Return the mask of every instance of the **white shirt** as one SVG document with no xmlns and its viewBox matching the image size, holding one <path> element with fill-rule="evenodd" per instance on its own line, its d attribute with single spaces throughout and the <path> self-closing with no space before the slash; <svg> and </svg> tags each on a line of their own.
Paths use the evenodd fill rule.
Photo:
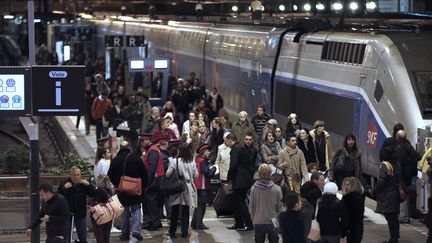
<svg viewBox="0 0 432 243">
<path fill-rule="evenodd" d="M 106 176 L 108 172 L 109 168 L 109 166 L 106 160 L 102 158 L 98 162 L 96 166 L 95 164 L 94 171 L 94 177 L 97 178 L 100 176 Z"/>
<path fill-rule="evenodd" d="M 186 134 L 185 133 L 189 134 L 190 126 L 190 122 L 191 121 L 187 120 L 183 123 L 182 130 L 182 134 Z"/>
</svg>

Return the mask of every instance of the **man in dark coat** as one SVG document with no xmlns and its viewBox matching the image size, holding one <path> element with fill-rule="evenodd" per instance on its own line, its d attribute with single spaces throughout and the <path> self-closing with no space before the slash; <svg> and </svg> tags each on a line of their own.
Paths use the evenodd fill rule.
<svg viewBox="0 0 432 243">
<path fill-rule="evenodd" d="M 147 186 L 147 171 L 140 157 L 131 151 L 128 142 L 124 141 L 120 144 L 120 149 L 116 157 L 112 161 L 108 173 L 109 178 L 115 187 L 118 188 L 121 180 L 121 176 L 125 175 L 134 178 L 141 178 L 142 188 L 143 192 Z M 120 240 L 125 240 L 129 239 L 130 230 L 132 232 L 132 236 L 138 240 L 142 240 L 143 238 L 140 233 L 141 229 L 141 204 L 143 200 L 143 193 L 139 196 L 137 195 L 129 195 L 119 191 L 117 195 L 125 209 L 121 217 L 121 231 Z M 129 224 L 129 218 L 131 219 Z"/>
<path fill-rule="evenodd" d="M 255 162 L 257 154 L 256 148 L 252 145 L 253 141 L 253 135 L 249 132 L 244 138 L 244 145 L 239 144 L 236 138 L 234 139 L 235 143 L 232 147 L 230 154 L 230 167 L 228 173 L 228 180 L 232 182 L 233 190 L 233 195 L 235 199 L 235 224 L 228 229 L 236 229 L 240 231 L 246 231 L 253 230 L 253 224 L 245 200 L 246 200 L 247 192 L 253 184 L 253 177 L 255 170 Z"/>
<path fill-rule="evenodd" d="M 390 233 L 390 240 L 387 242 L 398 242 L 399 234 L 399 223 L 398 216 L 400 208 L 399 207 L 399 194 L 397 185 L 397 181 L 400 176 L 400 168 L 394 157 L 393 150 L 389 146 L 380 150 L 380 157 L 382 160 L 390 163 L 390 165 L 386 163 L 381 163 L 379 170 L 379 175 L 376 187 L 376 193 L 377 203 L 376 212 L 383 214 L 387 221 Z"/>
<path fill-rule="evenodd" d="M 62 195 L 67 199 L 69 206 L 70 210 L 74 215 L 74 222 L 77 232 L 80 243 L 87 243 L 87 222 L 86 218 L 87 212 L 87 196 L 93 196 L 95 192 L 95 189 L 88 181 L 81 179 L 81 171 L 79 167 L 73 166 L 70 170 L 69 174 L 69 178 L 60 185 L 58 189 L 58 193 Z"/>
<path fill-rule="evenodd" d="M 401 167 L 401 174 L 400 183 L 404 185 L 408 189 L 412 184 L 412 177 L 417 176 L 417 165 L 419 160 L 421 160 L 421 157 L 412 146 L 410 142 L 406 138 L 406 132 L 403 130 L 399 130 L 396 135 L 397 144 L 395 148 L 395 152 L 397 161 Z M 400 204 L 400 212 L 399 219 L 401 223 L 408 223 L 410 222 L 409 198 Z"/>
<path fill-rule="evenodd" d="M 39 192 L 42 202 L 42 206 L 40 210 L 39 215 L 35 221 L 31 223 L 31 224 L 26 231 L 26 235 L 30 236 L 33 230 L 44 221 L 46 222 L 46 231 L 47 237 L 46 242 L 67 242 L 69 221 L 71 217 L 67 200 L 61 195 L 53 192 L 52 186 L 47 184 L 42 184 L 39 188 Z"/>
<path fill-rule="evenodd" d="M 310 177 L 310 181 L 305 182 L 301 187 L 300 190 L 300 196 L 305 199 L 311 204 L 315 211 L 316 204 L 318 199 L 321 197 L 323 188 L 325 183 L 325 179 L 324 175 L 320 172 L 313 172 Z"/>
<path fill-rule="evenodd" d="M 381 147 L 380 154 L 383 149 L 388 147 L 392 150 L 394 151 L 397 145 L 396 133 L 400 130 L 404 130 L 404 126 L 400 123 L 398 123 L 393 126 L 393 130 L 392 137 L 386 138 Z M 383 158 L 382 159 L 380 155 L 380 161 L 384 161 Z"/>
<path fill-rule="evenodd" d="M 257 109 L 257 113 L 256 114 L 252 119 L 251 121 L 254 126 L 259 146 L 264 142 L 262 140 L 263 130 L 268 120 L 269 120 L 272 118 L 269 114 L 265 112 L 265 108 L 264 105 L 259 105 Z"/>
</svg>

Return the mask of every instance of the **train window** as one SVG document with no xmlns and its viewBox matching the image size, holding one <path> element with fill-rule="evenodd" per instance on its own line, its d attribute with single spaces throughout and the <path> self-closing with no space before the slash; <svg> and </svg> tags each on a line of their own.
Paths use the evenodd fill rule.
<svg viewBox="0 0 432 243">
<path fill-rule="evenodd" d="M 375 89 L 374 93 L 374 97 L 376 102 L 379 103 L 382 98 L 384 91 L 382 86 L 380 82 L 380 80 L 377 80 Z"/>
</svg>

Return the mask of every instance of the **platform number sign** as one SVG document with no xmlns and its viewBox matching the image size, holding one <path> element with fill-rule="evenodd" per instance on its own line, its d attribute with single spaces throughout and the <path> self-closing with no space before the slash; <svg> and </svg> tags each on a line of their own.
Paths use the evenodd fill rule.
<svg viewBox="0 0 432 243">
<path fill-rule="evenodd" d="M 129 35 L 124 36 L 118 35 L 106 35 L 105 38 L 105 47 L 144 47 L 145 45 L 145 37 L 143 36 Z"/>
<path fill-rule="evenodd" d="M 82 113 L 85 104 L 84 97 L 84 66 L 32 66 L 33 90 L 33 94 L 32 98 L 33 102 L 33 115 L 78 115 Z"/>
</svg>

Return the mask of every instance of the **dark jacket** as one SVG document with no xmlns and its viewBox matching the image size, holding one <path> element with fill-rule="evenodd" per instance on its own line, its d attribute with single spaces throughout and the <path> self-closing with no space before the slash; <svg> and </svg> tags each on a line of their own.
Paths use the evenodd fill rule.
<svg viewBox="0 0 432 243">
<path fill-rule="evenodd" d="M 280 228 L 282 232 L 283 243 L 305 243 L 306 241 L 306 236 L 305 234 L 303 220 L 300 212 L 298 211 L 289 210 L 286 212 L 282 212 L 279 216 Z"/>
<path fill-rule="evenodd" d="M 60 185 L 58 189 L 58 193 L 62 195 L 67 199 L 70 210 L 76 218 L 84 218 L 87 214 L 87 196 L 93 196 L 95 192 L 95 188 L 91 185 L 85 185 L 81 183 L 73 184 L 69 178 Z M 67 182 L 69 182 L 73 185 L 71 188 L 67 189 L 64 187 Z"/>
<path fill-rule="evenodd" d="M 311 228 L 311 224 L 313 219 L 315 216 L 315 205 L 312 205 L 310 202 L 303 198 L 301 198 L 301 203 L 302 203 L 300 211 L 300 213 L 302 217 L 304 228 L 304 234 L 307 236 L 309 233 Z"/>
<path fill-rule="evenodd" d="M 361 158 L 361 152 L 358 150 L 354 150 L 348 151 L 345 147 L 341 147 L 335 154 L 333 158 L 333 171 L 337 184 L 341 189 L 342 183 L 344 178 L 349 177 L 357 177 L 360 181 L 362 177 Z"/>
<path fill-rule="evenodd" d="M 361 194 L 357 192 L 351 192 L 343 196 L 342 200 L 347 210 L 348 218 L 348 223 L 349 221 L 347 233 L 352 236 L 356 235 L 356 237 L 348 237 L 350 238 L 360 240 L 359 242 L 360 243 L 362 238 L 364 225 L 363 226 L 364 212 L 364 207 L 365 197 Z M 349 242 L 350 243 L 357 243 L 357 242 Z"/>
<path fill-rule="evenodd" d="M 317 220 L 320 226 L 321 235 L 334 236 L 341 236 L 341 238 L 345 237 L 347 233 L 348 221 L 347 214 L 345 206 L 343 202 L 337 198 L 335 194 L 324 193 L 318 203 L 318 209 Z"/>
<path fill-rule="evenodd" d="M 381 213 L 390 213 L 399 212 L 399 194 L 397 186 L 397 175 L 400 179 L 400 166 L 395 162 L 391 162 L 394 174 L 390 175 L 388 172 L 387 167 L 382 163 L 380 164 L 378 182 L 377 180 L 376 191 L 377 205 L 376 212 Z"/>
<path fill-rule="evenodd" d="M 143 192 L 147 185 L 147 172 L 144 166 L 144 162 L 142 161 L 140 157 L 133 153 L 127 148 L 122 148 L 118 153 L 116 157 L 112 161 L 108 173 L 109 178 L 115 187 L 118 188 L 121 178 L 123 171 L 124 161 L 126 164 L 124 175 L 135 178 L 141 178 Z M 138 204 L 142 202 L 144 193 L 140 196 L 131 196 L 121 192 L 118 192 L 118 197 L 120 201 L 124 206 L 128 206 Z"/>
<path fill-rule="evenodd" d="M 307 181 L 301 186 L 300 191 L 300 196 L 305 199 L 313 206 L 313 210 L 315 211 L 316 204 L 319 198 L 321 197 L 322 193 L 322 192 L 318 186 L 312 181 Z"/>
<path fill-rule="evenodd" d="M 299 138 L 297 140 L 297 144 L 299 149 L 302 150 L 303 153 L 307 164 L 308 165 L 312 163 L 318 163 L 315 147 L 312 137 L 309 136 L 306 144 L 304 141 Z"/>
<path fill-rule="evenodd" d="M 263 117 L 260 117 L 257 115 L 254 116 L 251 121 L 254 126 L 256 134 L 258 139 L 262 139 L 263 129 L 269 119 L 270 120 L 272 117 L 268 114 L 266 113 L 265 112 Z"/>
<path fill-rule="evenodd" d="M 121 108 L 118 112 L 114 104 L 113 106 L 109 108 L 105 114 L 105 118 L 109 121 L 109 127 L 113 127 L 114 130 L 117 130 L 117 128 L 120 124 L 124 122 L 124 118 L 122 113 L 121 110 Z"/>
<path fill-rule="evenodd" d="M 126 120 L 127 120 L 130 130 L 134 130 L 139 129 L 141 128 L 141 124 L 143 116 L 143 112 L 142 107 L 141 107 L 138 105 L 134 106 L 131 104 L 129 104 L 129 105 L 123 108 L 121 112 L 122 117 Z"/>
<path fill-rule="evenodd" d="M 398 142 L 397 143 L 397 139 L 394 137 L 388 137 L 390 138 L 386 138 L 381 147 L 380 152 L 380 161 L 384 161 L 385 160 L 381 155 L 383 150 L 388 147 L 389 148 L 394 152 Z"/>
<path fill-rule="evenodd" d="M 241 189 L 250 188 L 253 184 L 253 177 L 255 170 L 255 162 L 257 154 L 257 150 L 253 146 L 247 147 L 246 145 L 242 145 L 236 142 L 231 148 L 230 157 L 230 167 L 228 173 L 228 180 L 233 182 L 233 189 Z"/>
<path fill-rule="evenodd" d="M 42 219 L 45 215 L 49 215 L 49 220 L 46 224 L 46 232 L 47 236 L 62 236 L 66 238 L 68 234 L 68 227 L 70 223 L 71 217 L 67 200 L 63 196 L 56 193 L 51 199 L 46 202 L 43 202 L 38 217 L 28 228 L 33 230 L 35 228 L 42 222 L 41 217 Z"/>
<path fill-rule="evenodd" d="M 401 167 L 401 182 L 402 182 L 407 186 L 411 185 L 411 179 L 412 177 L 417 175 L 417 165 L 419 160 L 421 160 L 421 157 L 412 146 L 408 140 L 400 140 L 395 149 L 396 157 Z"/>
</svg>

